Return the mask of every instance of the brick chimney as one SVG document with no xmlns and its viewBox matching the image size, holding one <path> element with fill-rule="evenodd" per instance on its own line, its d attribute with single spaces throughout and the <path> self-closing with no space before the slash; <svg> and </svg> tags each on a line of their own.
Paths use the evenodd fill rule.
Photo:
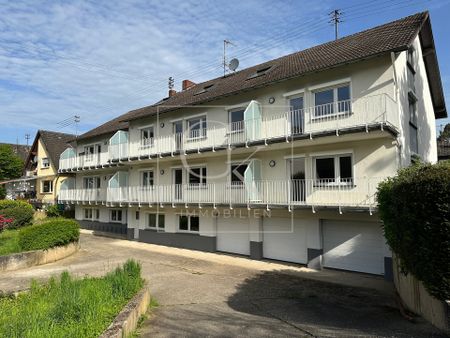
<svg viewBox="0 0 450 338">
<path fill-rule="evenodd" d="M 196 85 L 197 84 L 191 81 L 186 79 L 182 81 L 182 89 L 183 91 L 188 89 Z"/>
<path fill-rule="evenodd" d="M 175 95 L 176 94 L 176 90 L 172 89 L 170 89 L 168 95 L 169 93 L 169 97 L 171 97 Z"/>
</svg>

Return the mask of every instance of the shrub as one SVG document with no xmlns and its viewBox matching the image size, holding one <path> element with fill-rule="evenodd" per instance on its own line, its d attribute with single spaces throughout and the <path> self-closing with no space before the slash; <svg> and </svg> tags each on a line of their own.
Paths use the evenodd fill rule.
<svg viewBox="0 0 450 338">
<path fill-rule="evenodd" d="M 8 227 L 13 221 L 13 219 L 11 218 L 7 218 L 2 215 L 0 215 L 0 232 Z"/>
<path fill-rule="evenodd" d="M 28 203 L 23 201 L 7 200 L 0 200 L 0 214 L 7 218 L 12 218 L 13 220 L 9 227 L 10 228 L 17 228 L 22 227 L 31 223 L 34 214 L 34 210 L 32 206 Z"/>
<path fill-rule="evenodd" d="M 399 259 L 400 267 L 404 273 L 410 273 L 420 280 L 431 294 L 441 300 L 450 299 L 450 266 L 449 262 L 450 252 L 450 161 L 436 164 L 417 164 L 405 169 L 400 170 L 397 176 L 380 183 L 377 194 L 380 216 L 384 224 L 384 233 L 388 244 Z"/>
<path fill-rule="evenodd" d="M 62 246 L 78 240 L 79 238 L 79 225 L 76 221 L 62 218 L 54 218 L 42 223 L 21 229 L 19 235 L 19 243 L 23 251 L 46 249 L 58 246 Z"/>
<path fill-rule="evenodd" d="M 50 205 L 46 210 L 46 215 L 49 217 L 58 217 L 62 215 L 62 213 L 58 205 L 54 204 L 56 205 Z"/>
</svg>

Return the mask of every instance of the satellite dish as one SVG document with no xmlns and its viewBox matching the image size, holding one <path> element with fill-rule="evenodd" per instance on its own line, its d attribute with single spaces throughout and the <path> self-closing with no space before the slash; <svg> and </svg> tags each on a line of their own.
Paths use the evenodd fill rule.
<svg viewBox="0 0 450 338">
<path fill-rule="evenodd" d="M 230 62 L 228 67 L 229 67 L 230 70 L 234 71 L 238 68 L 239 64 L 239 60 L 237 58 L 233 58 Z"/>
</svg>

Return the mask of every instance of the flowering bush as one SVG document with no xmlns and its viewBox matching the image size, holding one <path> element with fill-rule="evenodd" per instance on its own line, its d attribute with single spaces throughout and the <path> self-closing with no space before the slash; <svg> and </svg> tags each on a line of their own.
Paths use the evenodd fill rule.
<svg viewBox="0 0 450 338">
<path fill-rule="evenodd" d="M 4 215 L 0 215 L 0 231 L 4 230 L 9 225 L 15 220 L 12 218 L 6 218 Z"/>
</svg>

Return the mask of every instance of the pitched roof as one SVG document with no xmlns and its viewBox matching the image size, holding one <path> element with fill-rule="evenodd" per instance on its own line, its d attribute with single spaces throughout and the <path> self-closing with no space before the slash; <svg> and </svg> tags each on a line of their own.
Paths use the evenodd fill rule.
<svg viewBox="0 0 450 338">
<path fill-rule="evenodd" d="M 7 145 L 12 147 L 14 153 L 20 157 L 23 161 L 25 161 L 28 155 L 29 149 L 30 151 L 30 146 L 24 145 L 15 144 L 9 143 L 0 143 L 0 147 L 2 145 Z"/>
<path fill-rule="evenodd" d="M 44 130 L 38 130 L 33 145 L 31 149 L 33 150 L 36 148 L 38 139 L 40 138 L 47 152 L 49 157 L 55 168 L 57 171 L 59 168 L 59 159 L 62 152 L 68 147 L 69 143 L 73 141 L 76 135 L 64 133 L 50 131 Z M 28 163 L 31 157 L 32 151 L 30 151 L 26 162 Z"/>
<path fill-rule="evenodd" d="M 81 139 L 113 132 L 120 129 L 126 129 L 129 121 L 177 109 L 181 106 L 200 104 L 231 95 L 293 78 L 370 58 L 390 52 L 402 51 L 407 49 L 419 32 L 423 25 L 429 18 L 428 12 L 423 12 L 357 33 L 301 51 L 241 70 L 228 76 L 216 78 L 196 85 L 152 105 L 131 111 L 87 132 L 78 138 Z M 261 76 L 257 73 L 269 67 Z M 444 103 L 444 111 L 446 116 L 445 107 Z"/>
</svg>

